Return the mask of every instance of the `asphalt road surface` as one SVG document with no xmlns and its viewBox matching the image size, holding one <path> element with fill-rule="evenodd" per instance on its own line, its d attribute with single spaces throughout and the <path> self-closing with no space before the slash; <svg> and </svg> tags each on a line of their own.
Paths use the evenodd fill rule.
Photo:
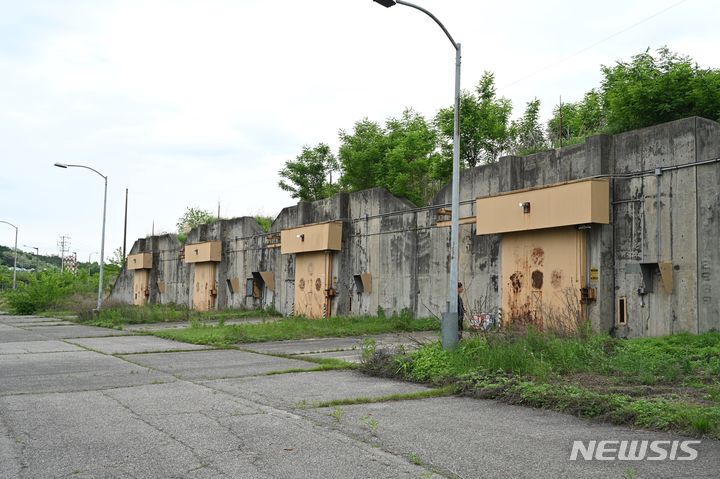
<svg viewBox="0 0 720 479">
<path fill-rule="evenodd" d="M 9 478 L 416 478 L 449 477 L 472 478 L 718 478 L 720 469 L 720 442 L 707 439 L 690 446 L 698 451 L 696 460 L 647 460 L 635 461 L 570 459 L 573 441 L 681 441 L 691 439 L 669 434 L 594 423 L 553 412 L 506 405 L 497 402 L 451 397 L 351 405 L 326 408 L 316 407 L 322 401 L 348 398 L 377 397 L 426 389 L 419 385 L 368 377 L 353 371 L 290 372 L 317 366 L 303 357 L 322 356 L 358 360 L 360 339 L 329 339 L 244 345 L 241 350 L 218 350 L 106 329 L 81 326 L 49 318 L 0 316 L 0 479 Z M 411 343 L 430 336 L 387 335 L 377 339 L 380 344 Z M 297 355 L 289 359 L 276 354 Z"/>
</svg>

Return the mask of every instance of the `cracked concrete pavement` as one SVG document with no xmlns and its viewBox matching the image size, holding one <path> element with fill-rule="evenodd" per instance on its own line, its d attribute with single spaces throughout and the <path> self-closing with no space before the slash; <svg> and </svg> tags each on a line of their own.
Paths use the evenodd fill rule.
<svg viewBox="0 0 720 479">
<path fill-rule="evenodd" d="M 450 397 L 321 408 L 313 407 L 322 401 L 425 391 L 425 386 L 369 377 L 352 370 L 274 373 L 316 367 L 302 358 L 321 355 L 346 356 L 356 360 L 361 339 L 313 340 L 243 345 L 241 350 L 214 350 L 147 336 L 128 336 L 112 330 L 72 325 L 50 318 L 0 316 L 0 478 L 267 478 L 330 477 L 350 478 L 511 477 L 716 477 L 720 464 L 720 442 L 703 439 L 697 461 L 569 461 L 572 440 L 685 439 L 668 434 L 590 423 L 570 416 L 480 400 Z M 418 339 L 390 334 L 377 340 L 379 344 L 411 344 Z M 290 359 L 271 354 L 294 355 Z"/>
</svg>

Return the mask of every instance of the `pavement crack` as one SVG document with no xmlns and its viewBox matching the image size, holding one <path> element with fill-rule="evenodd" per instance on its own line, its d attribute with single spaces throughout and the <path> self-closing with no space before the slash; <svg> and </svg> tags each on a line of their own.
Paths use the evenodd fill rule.
<svg viewBox="0 0 720 479">
<path fill-rule="evenodd" d="M 30 437 L 26 434 L 19 434 L 12 429 L 5 417 L 4 411 L 0 408 L 0 453 L 6 449 L 10 449 L 9 453 L 13 455 L 9 459 L 10 464 L 3 461 L 2 469 L 14 472 L 20 477 L 22 470 L 27 468 L 27 464 L 24 462 L 25 452 L 27 445 L 26 441 L 22 439 L 22 436 Z M 0 457 L 7 457 L 6 453 L 2 453 Z"/>
<path fill-rule="evenodd" d="M 114 402 L 129 413 L 132 417 L 160 433 L 172 441 L 180 445 L 189 451 L 192 456 L 199 464 L 204 466 L 223 477 L 228 477 L 225 473 L 213 466 L 207 463 L 209 458 L 205 457 L 197 452 L 193 447 L 175 436 L 173 434 L 150 422 L 136 412 L 130 407 L 118 399 L 100 390 L 100 394 Z M 152 450 L 146 451 L 151 453 Z"/>
</svg>

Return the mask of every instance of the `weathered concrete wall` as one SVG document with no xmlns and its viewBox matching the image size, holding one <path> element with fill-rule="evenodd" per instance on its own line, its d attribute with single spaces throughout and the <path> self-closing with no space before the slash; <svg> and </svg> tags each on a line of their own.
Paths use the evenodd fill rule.
<svg viewBox="0 0 720 479">
<path fill-rule="evenodd" d="M 609 177 L 611 182 L 611 225 L 591 225 L 587 237 L 587 266 L 598 274 L 586 277 L 588 285 L 597 289 L 598 300 L 587 305 L 588 316 L 597 330 L 613 330 L 620 336 L 652 336 L 682 331 L 701 332 L 720 327 L 720 162 L 693 165 L 720 157 L 720 124 L 699 118 L 691 118 L 613 136 L 602 135 L 589 138 L 582 144 L 522 157 L 505 157 L 496 163 L 462 171 L 460 182 L 460 216 L 474 216 L 475 198 L 591 177 Z M 312 203 L 300 203 L 282 210 L 270 228 L 272 233 L 297 226 L 327 221 L 343 221 L 342 250 L 333 253 L 332 286 L 336 291 L 331 310 L 332 315 L 392 313 L 407 310 L 416 316 L 439 315 L 447 307 L 450 227 L 436 227 L 438 208 L 450 206 L 450 185 L 446 185 L 434 198 L 430 207 L 418 208 L 380 188 L 340 195 Z M 217 269 L 218 290 L 217 307 L 273 307 L 286 315 L 293 312 L 295 280 L 295 256 L 268 246 L 269 239 L 252 218 L 236 218 L 197 228 L 190 233 L 188 242 L 222 240 L 222 260 Z M 459 280 L 465 284 L 465 303 L 472 312 L 496 312 L 502 295 L 500 252 L 502 235 L 476 235 L 475 224 L 460 225 Z M 191 304 L 193 267 L 180 261 L 181 245 L 172 234 L 138 240 L 130 252 L 153 251 L 150 303 Z M 266 288 L 259 300 L 245 295 L 245 280 L 261 270 L 274 272 L 275 291 Z M 132 301 L 132 272 L 123 271 L 112 293 L 113 301 Z M 656 267 L 644 264 L 672 261 L 673 292 L 664 293 Z M 353 276 L 368 272 L 372 277 L 372 293 L 358 293 Z M 617 299 L 626 297 L 628 325 L 617 327 Z M 238 278 L 241 290 L 231 293 L 226 279 Z M 165 293 L 158 293 L 157 281 L 165 282 Z"/>
<path fill-rule="evenodd" d="M 719 267 L 717 255 L 713 261 L 711 251 L 717 251 L 717 224 L 711 217 L 718 213 L 717 190 L 718 164 L 688 167 L 691 163 L 718 158 L 718 124 L 697 118 L 691 118 L 617 135 L 612 142 L 616 173 L 646 172 L 614 180 L 615 268 L 616 297 L 627 296 L 628 325 L 620 334 L 631 336 L 656 336 L 683 331 L 696 332 L 709 329 L 708 320 L 718 327 L 718 316 L 707 317 L 713 306 L 717 312 L 717 297 L 711 296 L 702 315 L 699 311 L 699 270 L 703 263 L 697 252 L 711 258 L 706 264 L 711 264 L 708 285 L 713 290 L 713 273 Z M 672 262 L 673 291 L 668 295 L 661 286 L 660 276 L 653 266 L 645 266 L 647 273 L 643 278 L 643 263 L 655 263 L 659 261 Z M 705 216 L 705 227 L 697 215 Z"/>
<path fill-rule="evenodd" d="M 698 332 L 705 332 L 713 329 L 720 330 L 720 169 L 717 164 L 698 166 L 695 170 L 696 177 L 697 211 L 697 276 Z M 720 124 L 696 117 L 696 162 L 720 157 Z"/>
</svg>

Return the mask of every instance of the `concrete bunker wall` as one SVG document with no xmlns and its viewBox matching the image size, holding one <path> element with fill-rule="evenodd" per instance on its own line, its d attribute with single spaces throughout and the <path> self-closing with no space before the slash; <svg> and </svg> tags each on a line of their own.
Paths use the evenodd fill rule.
<svg viewBox="0 0 720 479">
<path fill-rule="evenodd" d="M 503 157 L 496 163 L 461 171 L 460 217 L 475 216 L 475 198 L 595 177 L 610 178 L 610 225 L 593 224 L 587 232 L 588 284 L 597 291 L 597 300 L 586 304 L 587 314 L 596 330 L 614 330 L 620 336 L 651 336 L 682 331 L 703 332 L 720 326 L 720 163 L 710 161 L 720 157 L 720 124 L 700 118 L 691 118 L 612 136 L 602 135 L 589 138 L 582 144 L 522 157 Z M 292 314 L 295 286 L 295 255 L 281 253 L 276 237 L 284 229 L 330 221 L 342 221 L 342 248 L 332 255 L 332 315 L 389 314 L 406 310 L 416 316 L 439 315 L 447 306 L 450 227 L 438 227 L 438 209 L 450 207 L 450 185 L 440 191 L 428 207 L 418 208 L 380 188 L 338 195 L 311 203 L 302 202 L 282 210 L 266 234 L 251 217 L 224 220 L 192 230 L 187 242 L 222 240 L 222 258 L 217 268 L 218 284 L 217 307 L 272 307 L 284 314 Z M 500 278 L 502 234 L 477 235 L 475 223 L 460 225 L 459 280 L 465 284 L 466 304 L 471 312 L 497 312 L 505 285 Z M 153 252 L 153 268 L 150 272 L 150 303 L 190 304 L 191 265 L 184 264 L 179 255 L 182 246 L 173 235 L 138 239 L 130 253 Z M 116 301 L 131 302 L 132 271 L 123 270 L 111 296 Z M 247 283 L 258 272 L 271 272 L 275 281 L 272 289 L 265 286 L 259 295 L 248 294 Z M 664 292 L 658 263 L 671 263 L 672 292 Z M 363 277 L 372 291 L 361 291 Z"/>
</svg>

